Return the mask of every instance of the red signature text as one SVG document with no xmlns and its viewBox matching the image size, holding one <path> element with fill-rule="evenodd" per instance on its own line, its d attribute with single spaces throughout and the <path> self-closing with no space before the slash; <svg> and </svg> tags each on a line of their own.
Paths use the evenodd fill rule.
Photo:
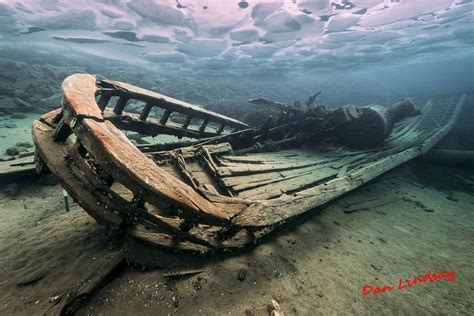
<svg viewBox="0 0 474 316">
<path fill-rule="evenodd" d="M 415 285 L 429 282 L 432 283 L 436 281 L 442 280 L 446 280 L 451 282 L 455 281 L 456 277 L 456 273 L 453 271 L 449 271 L 445 272 L 443 271 L 436 273 L 431 272 L 431 269 L 423 276 L 416 277 L 412 279 L 399 279 L 397 285 L 391 285 L 387 284 L 380 287 L 367 284 L 362 287 L 362 295 L 366 296 L 370 294 L 381 294 L 392 291 L 397 290 L 403 290 L 407 288 L 415 286 Z"/>
</svg>

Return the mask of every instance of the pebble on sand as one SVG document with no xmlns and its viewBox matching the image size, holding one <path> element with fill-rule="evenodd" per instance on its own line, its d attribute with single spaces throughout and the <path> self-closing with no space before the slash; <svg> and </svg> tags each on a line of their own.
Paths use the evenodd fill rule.
<svg viewBox="0 0 474 316">
<path fill-rule="evenodd" d="M 267 305 L 267 309 L 271 316 L 284 316 L 284 314 L 279 304 L 276 300 L 271 300 L 271 302 Z"/>
<path fill-rule="evenodd" d="M 14 158 L 16 156 L 20 154 L 19 150 L 18 149 L 14 147 L 9 147 L 11 148 L 7 148 L 5 152 L 8 155 Z"/>
<path fill-rule="evenodd" d="M 6 194 L 12 197 L 18 196 L 20 189 L 17 183 L 10 183 L 10 185 L 9 183 L 4 191 Z"/>
<path fill-rule="evenodd" d="M 24 119 L 28 117 L 25 114 L 21 113 L 14 113 L 9 116 L 13 119 Z"/>
<path fill-rule="evenodd" d="M 16 146 L 26 148 L 33 148 L 34 146 L 29 142 L 18 142 L 16 145 Z"/>
<path fill-rule="evenodd" d="M 239 274 L 238 272 L 238 277 L 237 277 L 239 281 L 244 281 L 246 277 L 247 273 L 246 269 L 240 269 Z"/>
<path fill-rule="evenodd" d="M 451 192 L 446 198 L 451 201 L 457 202 L 458 200 L 459 202 L 459 199 L 455 197 Z"/>
</svg>

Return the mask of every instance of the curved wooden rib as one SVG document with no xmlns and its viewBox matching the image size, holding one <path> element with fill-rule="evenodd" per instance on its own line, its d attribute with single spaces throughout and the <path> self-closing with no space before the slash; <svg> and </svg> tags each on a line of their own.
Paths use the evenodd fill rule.
<svg viewBox="0 0 474 316">
<path fill-rule="evenodd" d="M 123 219 L 117 214 L 113 212 L 103 204 L 98 202 L 96 196 L 91 192 L 90 187 L 85 187 L 78 178 L 71 171 L 68 167 L 65 157 L 69 156 L 69 151 L 70 147 L 66 144 L 60 144 L 52 141 L 52 135 L 54 130 L 47 122 L 60 113 L 59 109 L 46 114 L 40 121 L 35 120 L 33 123 L 33 140 L 36 146 L 36 149 L 39 155 L 44 161 L 52 173 L 55 174 L 61 186 L 69 192 L 72 192 L 74 197 L 78 202 L 95 220 L 101 224 L 118 229 L 123 223 Z"/>
<path fill-rule="evenodd" d="M 211 221 L 218 222 L 229 221 L 229 216 L 210 202 L 201 196 L 189 186 L 181 181 L 171 176 L 159 167 L 135 147 L 121 131 L 108 121 L 104 121 L 100 110 L 95 100 L 96 86 L 95 76 L 83 74 L 75 74 L 65 79 L 63 83 L 63 109 L 64 121 L 72 130 L 86 149 L 101 165 L 109 170 L 113 177 L 123 183 L 130 185 L 130 189 L 158 205 L 166 205 L 171 204 L 180 208 L 185 212 L 191 213 L 190 216 L 198 218 L 204 218 Z"/>
</svg>

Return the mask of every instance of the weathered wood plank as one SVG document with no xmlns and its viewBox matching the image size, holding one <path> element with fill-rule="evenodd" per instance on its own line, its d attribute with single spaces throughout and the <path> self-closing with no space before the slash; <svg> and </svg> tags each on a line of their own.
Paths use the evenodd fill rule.
<svg viewBox="0 0 474 316">
<path fill-rule="evenodd" d="M 35 166 L 33 155 L 28 157 L 19 158 L 12 160 L 4 161 L 0 161 L 0 179 L 4 179 L 17 177 L 20 175 L 36 175 Z"/>
<path fill-rule="evenodd" d="M 156 105 L 162 108 L 192 116 L 210 120 L 216 122 L 223 123 L 234 128 L 248 128 L 248 125 L 242 122 L 237 120 L 202 108 L 177 99 L 172 98 L 161 94 L 140 88 L 126 83 L 110 80 L 104 80 L 99 83 L 102 87 L 117 89 L 126 96 L 147 102 L 148 101 L 152 101 L 154 105 Z"/>
<path fill-rule="evenodd" d="M 214 145 L 209 145 L 199 146 L 201 145 L 184 147 L 172 150 L 165 151 L 161 152 L 157 152 L 149 154 L 155 159 L 160 159 L 173 158 L 179 155 L 186 159 L 195 158 L 198 153 L 204 146 L 211 155 L 218 154 L 222 154 L 232 152 L 232 146 L 228 143 L 221 143 Z"/>
<path fill-rule="evenodd" d="M 232 167 L 219 167 L 217 171 L 220 177 L 232 177 L 236 176 L 263 173 L 290 170 L 320 165 L 321 165 L 330 161 L 305 161 L 307 162 L 287 163 L 263 164 L 262 165 L 244 164 L 240 164 L 236 166 Z"/>
<path fill-rule="evenodd" d="M 335 169 L 339 169 L 343 167 L 345 165 L 357 162 L 359 160 L 361 160 L 366 157 L 370 155 L 369 154 L 363 153 L 361 154 L 359 154 L 351 156 L 347 156 L 340 159 L 331 164 L 331 167 Z"/>
<path fill-rule="evenodd" d="M 326 183 L 295 194 L 291 196 L 285 195 L 277 199 L 265 201 L 258 201 L 251 205 L 238 215 L 232 219 L 236 225 L 255 227 L 273 225 L 279 222 L 301 214 L 311 209 L 321 205 L 361 185 L 379 175 L 402 163 L 407 161 L 421 154 L 420 149 L 416 148 L 410 148 L 398 154 L 382 159 L 359 171 L 341 178 L 334 179 Z"/>
<path fill-rule="evenodd" d="M 337 175 L 338 171 L 331 168 L 319 169 L 317 172 L 312 172 L 280 181 L 276 184 L 272 183 L 238 193 L 240 198 L 248 198 L 254 200 L 262 200 L 274 198 L 291 192 L 304 189 L 304 188 L 329 179 Z"/>
<path fill-rule="evenodd" d="M 350 164 L 347 164 L 343 166 L 339 169 L 339 172 L 338 172 L 336 177 L 339 178 L 340 178 L 346 175 L 349 165 Z"/>
<path fill-rule="evenodd" d="M 241 191 L 250 188 L 260 186 L 260 185 L 272 183 L 272 181 L 277 182 L 282 180 L 299 176 L 322 169 L 329 167 L 331 163 L 325 163 L 327 164 L 316 165 L 303 168 L 289 170 L 277 172 L 262 173 L 250 175 L 238 176 L 222 178 L 223 182 L 234 190 L 237 191 Z"/>
<path fill-rule="evenodd" d="M 152 230 L 147 229 L 144 225 L 137 225 L 134 227 L 129 229 L 128 232 L 130 235 L 144 241 L 149 242 L 152 244 L 162 246 L 168 248 L 174 249 L 180 251 L 189 251 L 199 253 L 205 253 L 210 250 L 208 247 L 185 240 L 180 240 L 174 236 L 164 233 L 158 231 Z"/>
<path fill-rule="evenodd" d="M 280 157 L 258 158 L 250 156 L 246 157 L 236 156 L 226 156 L 219 159 L 220 164 L 224 167 L 231 167 L 238 166 L 244 164 L 285 164 L 301 162 L 306 162 L 310 161 L 315 163 L 319 161 L 321 162 L 332 161 L 338 158 L 330 158 L 320 155 L 316 154 L 312 156 L 310 155 L 306 155 L 287 157 Z"/>
</svg>

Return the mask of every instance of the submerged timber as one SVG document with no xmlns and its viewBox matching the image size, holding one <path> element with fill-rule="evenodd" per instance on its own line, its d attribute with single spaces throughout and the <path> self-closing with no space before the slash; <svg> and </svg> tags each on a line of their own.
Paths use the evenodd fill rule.
<svg viewBox="0 0 474 316">
<path fill-rule="evenodd" d="M 445 100 L 431 100 L 421 108 L 421 114 L 403 118 L 391 123 L 382 145 L 362 149 L 324 141 L 320 136 L 329 130 L 317 130 L 305 135 L 298 132 L 298 113 L 284 108 L 275 125 L 270 122 L 259 128 L 253 128 L 237 120 L 149 91 L 128 84 L 107 80 L 97 82 L 92 75 L 77 74 L 69 77 L 63 83 L 63 107 L 48 113 L 33 124 L 33 136 L 36 147 L 36 167 L 41 172 L 52 172 L 61 184 L 87 212 L 99 222 L 113 229 L 124 230 L 135 237 L 161 247 L 185 252 L 206 253 L 222 249 L 236 249 L 255 242 L 275 229 L 304 214 L 358 187 L 397 166 L 427 152 L 451 130 L 464 102 L 465 94 Z M 168 144 L 134 145 L 122 131 L 130 131 L 149 136 L 166 134 L 193 140 Z M 132 101 L 140 101 L 144 106 L 139 115 L 124 111 Z M 150 113 L 157 108 L 162 110 L 159 119 L 152 119 Z M 353 110 L 346 109 L 345 117 L 355 114 Z M 117 102 L 111 105 L 111 98 L 116 98 Z"/>
</svg>

